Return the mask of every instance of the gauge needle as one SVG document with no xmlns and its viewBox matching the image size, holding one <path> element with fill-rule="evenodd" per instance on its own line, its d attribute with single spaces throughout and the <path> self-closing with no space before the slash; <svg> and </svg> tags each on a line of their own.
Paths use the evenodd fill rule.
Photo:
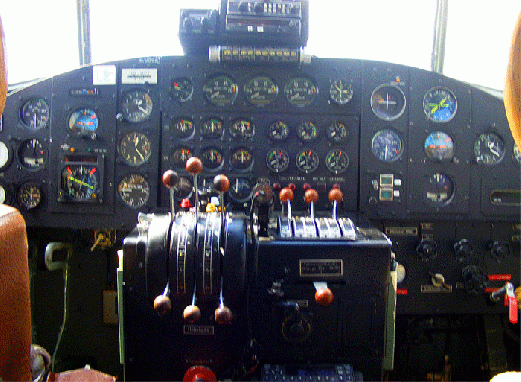
<svg viewBox="0 0 521 382">
<path fill-rule="evenodd" d="M 71 176 L 69 176 L 69 180 L 70 179 L 75 182 L 79 184 L 87 187 L 91 189 L 94 189 L 94 187 L 90 185 L 89 184 L 82 181 Z"/>
<path fill-rule="evenodd" d="M 437 103 L 435 107 L 431 109 L 430 113 L 433 114 L 438 110 L 446 106 L 444 105 L 447 99 L 447 97 L 444 97 L 438 104 Z"/>
</svg>

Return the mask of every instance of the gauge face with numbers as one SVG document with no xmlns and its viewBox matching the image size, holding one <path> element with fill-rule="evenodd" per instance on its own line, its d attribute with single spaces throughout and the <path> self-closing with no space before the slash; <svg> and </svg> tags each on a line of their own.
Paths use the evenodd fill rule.
<svg viewBox="0 0 521 382">
<path fill-rule="evenodd" d="M 137 132 L 131 132 L 124 135 L 121 139 L 119 146 L 118 146 L 120 155 L 127 164 L 131 166 L 138 166 L 148 161 L 151 154 L 151 146 L 150 142 L 148 138 L 145 134 Z"/>
<path fill-rule="evenodd" d="M 210 104 L 218 106 L 226 106 L 230 105 L 234 103 L 237 97 L 238 93 L 238 86 L 236 82 L 230 77 L 226 75 L 219 75 L 214 77 L 213 77 L 206 81 L 203 87 L 203 93 L 206 99 Z"/>
<path fill-rule="evenodd" d="M 305 149 L 298 153 L 296 157 L 296 163 L 297 167 L 301 172 L 305 173 L 309 173 L 313 172 L 318 168 L 319 162 L 319 157 L 317 153 L 313 150 L 309 149 Z"/>
<path fill-rule="evenodd" d="M 39 139 L 33 138 L 22 142 L 17 151 L 18 159 L 24 168 L 34 170 L 38 169 L 44 165 L 46 160 L 46 152 L 44 147 L 42 143 Z"/>
<path fill-rule="evenodd" d="M 403 152 L 403 144 L 402 140 L 397 133 L 392 130 L 386 129 L 378 131 L 372 138 L 371 147 L 372 151 L 376 158 L 384 162 L 393 162 L 399 159 Z"/>
<path fill-rule="evenodd" d="M 277 173 L 285 171 L 288 167 L 290 162 L 289 155 L 285 150 L 279 149 L 272 149 L 267 153 L 266 160 L 267 167 L 272 171 Z"/>
<path fill-rule="evenodd" d="M 127 205 L 132 208 L 137 208 L 141 207 L 146 204 L 149 198 L 150 194 L 150 187 L 148 182 L 142 175 L 138 174 L 129 174 L 122 178 L 118 185 L 118 193 L 123 202 Z"/>
<path fill-rule="evenodd" d="M 128 121 L 134 123 L 142 122 L 149 118 L 152 112 L 153 107 L 153 103 L 151 98 L 149 94 L 142 90 L 134 90 L 128 92 L 124 94 L 121 103 L 121 111 L 124 118 Z"/>
<path fill-rule="evenodd" d="M 20 188 L 18 192 L 18 200 L 22 207 L 28 210 L 36 208 L 41 203 L 42 199 L 42 192 L 39 185 L 32 183 L 24 183 Z"/>
<path fill-rule="evenodd" d="M 310 79 L 303 77 L 298 77 L 292 79 L 285 84 L 284 91 L 286 98 L 291 105 L 298 107 L 305 107 L 311 105 L 315 100 L 318 94 L 318 89 L 316 85 Z"/>
<path fill-rule="evenodd" d="M 33 99 L 26 102 L 22 107 L 20 111 L 20 116 L 21 120 L 25 127 L 31 130 L 38 130 L 42 128 L 47 126 L 49 120 L 50 114 L 50 110 L 49 106 L 45 100 L 41 99 Z"/>
<path fill-rule="evenodd" d="M 502 138 L 498 135 L 494 133 L 488 132 L 490 133 L 484 133 L 480 135 L 474 144 L 474 151 L 476 162 L 480 164 L 489 165 L 494 165 L 502 161 L 506 151 L 504 142 Z"/>
</svg>

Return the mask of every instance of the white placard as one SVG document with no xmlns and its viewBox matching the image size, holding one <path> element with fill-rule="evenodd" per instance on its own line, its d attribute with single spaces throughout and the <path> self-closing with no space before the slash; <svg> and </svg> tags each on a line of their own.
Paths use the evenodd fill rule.
<svg viewBox="0 0 521 382">
<path fill-rule="evenodd" d="M 93 85 L 116 85 L 116 75 L 117 71 L 115 65 L 97 65 L 93 67 Z"/>
<path fill-rule="evenodd" d="M 143 84 L 147 83 L 152 84 L 157 84 L 157 68 L 146 68 L 148 69 L 143 68 L 139 69 L 140 68 L 132 68 L 130 69 L 122 69 L 122 81 L 121 79 L 122 84 Z"/>
</svg>

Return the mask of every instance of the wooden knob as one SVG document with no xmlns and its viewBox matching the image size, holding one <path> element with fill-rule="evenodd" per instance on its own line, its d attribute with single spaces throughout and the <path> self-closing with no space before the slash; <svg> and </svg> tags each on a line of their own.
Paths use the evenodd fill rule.
<svg viewBox="0 0 521 382">
<path fill-rule="evenodd" d="M 312 189 L 308 189 L 305 193 L 305 198 L 306 203 L 310 204 L 312 202 L 316 203 L 318 200 L 318 193 L 316 190 Z"/>
<path fill-rule="evenodd" d="M 172 307 L 172 305 L 171 301 L 169 297 L 164 295 L 158 295 L 154 300 L 154 309 L 158 314 L 158 315 L 162 317 L 170 311 Z"/>
<path fill-rule="evenodd" d="M 331 189 L 328 195 L 328 197 L 330 202 L 337 201 L 339 204 L 343 199 L 343 194 L 340 189 L 336 188 L 332 188 L 334 189 Z"/>
<path fill-rule="evenodd" d="M 224 306 L 221 306 L 215 310 L 215 321 L 220 324 L 229 324 L 232 320 L 233 316 L 231 311 L 228 307 Z"/>
<path fill-rule="evenodd" d="M 189 305 L 184 309 L 183 314 L 183 319 L 189 323 L 194 323 L 198 321 L 200 319 L 201 315 L 200 309 L 197 306 L 193 305 Z"/>
<path fill-rule="evenodd" d="M 288 201 L 293 201 L 294 195 L 293 191 L 290 188 L 286 187 L 281 190 L 279 194 L 279 197 L 282 202 L 285 203 Z"/>
<path fill-rule="evenodd" d="M 165 171 L 162 177 L 162 181 L 164 185 L 166 188 L 171 189 L 175 188 L 177 184 L 179 179 L 178 175 L 175 171 L 171 170 L 166 170 L 168 171 Z"/>
<path fill-rule="evenodd" d="M 197 175 L 201 173 L 203 169 L 203 165 L 201 160 L 196 157 L 192 157 L 187 160 L 186 165 L 186 171 L 194 175 Z"/>
<path fill-rule="evenodd" d="M 229 190 L 229 181 L 228 177 L 223 174 L 218 174 L 213 180 L 213 186 L 216 191 L 221 193 L 226 192 Z"/>
<path fill-rule="evenodd" d="M 332 291 L 328 288 L 324 288 L 316 291 L 315 296 L 315 301 L 320 305 L 325 307 L 329 306 L 332 302 L 334 297 Z"/>
</svg>

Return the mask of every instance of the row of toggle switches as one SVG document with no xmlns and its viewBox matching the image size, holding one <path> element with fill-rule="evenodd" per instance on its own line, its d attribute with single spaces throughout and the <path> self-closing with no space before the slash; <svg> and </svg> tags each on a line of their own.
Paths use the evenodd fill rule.
<svg viewBox="0 0 521 382">
<path fill-rule="evenodd" d="M 282 217 L 278 217 L 278 233 L 281 238 L 292 238 L 307 239 L 320 238 L 337 239 L 356 240 L 356 229 L 350 218 L 340 218 L 336 219 L 323 217 L 313 219 L 309 217 L 293 217 L 289 219 Z"/>
</svg>

